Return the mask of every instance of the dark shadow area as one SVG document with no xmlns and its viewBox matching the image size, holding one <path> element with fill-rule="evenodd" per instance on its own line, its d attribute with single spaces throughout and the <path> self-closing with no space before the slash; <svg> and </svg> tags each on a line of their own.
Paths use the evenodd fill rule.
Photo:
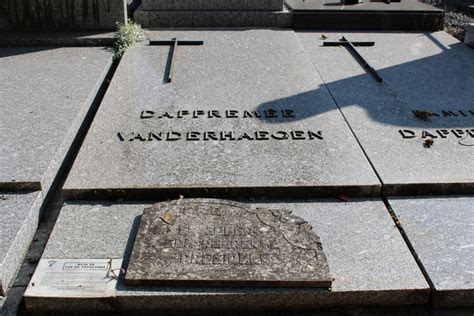
<svg viewBox="0 0 474 316">
<path fill-rule="evenodd" d="M 0 32 L 0 47 L 79 47 L 102 46 L 113 46 L 116 39 L 116 32 L 93 31 L 89 32 L 85 31 L 74 32 L 56 31 L 43 32 L 37 31 L 39 32 Z"/>
<path fill-rule="evenodd" d="M 213 187 L 191 188 L 144 188 L 140 189 L 132 188 L 127 188 L 126 190 L 114 188 L 102 189 L 94 189 L 74 190 L 63 189 L 63 192 L 65 200 L 95 200 L 99 199 L 110 200 L 116 200 L 121 199 L 133 201 L 134 200 L 147 200 L 152 199 L 161 201 L 165 201 L 169 199 L 177 199 L 181 196 L 186 196 L 186 198 L 219 198 L 232 199 L 252 197 L 255 198 L 265 197 L 270 198 L 280 198 L 284 196 L 291 196 L 295 198 L 334 198 L 342 194 L 346 194 L 350 196 L 377 197 L 381 194 L 379 184 L 359 186 L 361 185 L 340 185 L 336 188 L 333 186 L 293 186 L 289 187 L 285 186 L 251 187 Z"/>
<path fill-rule="evenodd" d="M 474 128 L 474 51 L 461 43 L 454 44 L 448 48 L 429 35 L 428 35 L 439 47 L 443 48 L 443 52 L 439 54 L 390 67 L 376 70 L 385 82 L 381 83 L 376 82 L 368 72 L 341 80 L 326 83 L 326 88 L 322 84 L 319 89 L 264 103 L 255 109 L 262 113 L 269 109 L 281 110 L 285 109 L 294 111 L 295 117 L 268 118 L 263 115 L 259 118 L 268 123 L 287 123 L 299 121 L 323 113 L 327 107 L 315 104 L 311 107 L 304 107 L 297 105 L 308 103 L 302 100 L 317 99 L 316 95 L 327 88 L 342 112 L 348 106 L 357 106 L 362 108 L 366 111 L 369 118 L 373 121 L 401 128 L 405 127 L 430 128 Z M 370 63 L 371 57 L 367 57 L 361 52 L 365 59 Z M 415 111 L 423 112 L 419 115 L 415 115 Z M 386 111 L 380 109 L 386 105 Z M 309 56 L 313 61 L 316 56 Z M 347 49 L 347 55 L 352 55 Z M 356 124 L 349 119 L 351 124 Z"/>
<path fill-rule="evenodd" d="M 127 270 L 130 261 L 131 255 L 135 241 L 138 232 L 138 228 L 141 220 L 142 215 L 135 217 L 134 222 L 133 220 L 132 228 L 130 232 L 129 238 L 128 238 L 124 252 L 122 265 L 122 269 Z"/>
<path fill-rule="evenodd" d="M 142 1 L 140 0 L 132 0 L 132 2 L 127 5 L 127 15 L 129 19 L 133 19 L 135 10 L 142 4 Z"/>
<path fill-rule="evenodd" d="M 2 58 L 14 56 L 27 54 L 31 54 L 43 51 L 57 49 L 52 47 L 51 48 L 43 47 L 0 47 L 0 58 Z"/>
</svg>

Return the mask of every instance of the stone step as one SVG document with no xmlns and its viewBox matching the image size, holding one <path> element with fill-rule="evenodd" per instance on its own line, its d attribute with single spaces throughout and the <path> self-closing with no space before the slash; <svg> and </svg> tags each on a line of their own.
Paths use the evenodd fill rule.
<svg viewBox="0 0 474 316">
<path fill-rule="evenodd" d="M 282 11 L 144 11 L 139 8 L 134 14 L 134 19 L 144 27 L 291 27 L 292 17 L 290 12 L 286 10 Z"/>
<path fill-rule="evenodd" d="M 230 311 L 246 310 L 251 316 L 256 314 L 248 310 L 289 310 L 357 306 L 395 306 L 427 304 L 430 289 L 408 248 L 381 200 L 373 199 L 353 199 L 350 203 L 332 202 L 324 200 L 303 203 L 283 201 L 273 201 L 269 203 L 239 204 L 240 208 L 263 207 L 276 211 L 281 209 L 292 210 L 293 214 L 304 219 L 320 237 L 329 262 L 329 268 L 334 279 L 331 290 L 308 288 L 271 287 L 261 288 L 250 286 L 233 288 L 223 287 L 176 286 L 172 287 L 154 286 L 129 286 L 114 278 L 104 277 L 108 262 L 118 276 L 122 266 L 130 273 L 130 266 L 121 265 L 123 261 L 128 261 L 132 245 L 130 241 L 136 239 L 138 219 L 150 205 L 139 201 L 123 204 L 99 205 L 92 201 L 66 204 L 60 214 L 38 266 L 25 294 L 26 309 L 31 312 L 61 311 L 64 315 L 71 311 L 120 312 L 127 315 L 159 313 L 169 315 L 186 315 L 183 310 L 194 311 L 194 315 L 208 315 L 205 311 L 211 307 L 225 314 L 237 315 Z M 95 268 L 81 271 L 80 265 Z M 241 264 L 231 268 L 242 269 Z M 170 249 L 174 254 L 179 249 Z M 66 264 L 70 268 L 62 269 Z"/>
<path fill-rule="evenodd" d="M 382 2 L 368 1 L 355 5 L 341 5 L 340 0 L 285 0 L 285 4 L 291 11 L 293 15 L 293 28 L 298 29 L 341 30 L 372 30 L 435 31 L 443 29 L 444 17 L 444 10 L 421 3 L 416 0 L 405 0 L 402 2 L 393 2 L 389 4 Z"/>
<path fill-rule="evenodd" d="M 222 10 L 235 10 L 264 11 L 280 11 L 283 7 L 283 0 L 248 0 L 244 1 L 238 0 L 208 0 L 204 1 L 194 0 L 183 0 L 179 1 L 171 0 L 142 0 L 142 9 L 146 11 L 165 10 L 185 10 L 209 11 Z"/>
</svg>

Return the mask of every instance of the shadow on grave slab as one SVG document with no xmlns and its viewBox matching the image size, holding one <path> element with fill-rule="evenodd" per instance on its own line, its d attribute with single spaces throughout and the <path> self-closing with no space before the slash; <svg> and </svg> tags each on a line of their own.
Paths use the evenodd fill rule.
<svg viewBox="0 0 474 316">
<path fill-rule="evenodd" d="M 0 47 L 0 58 L 12 57 L 13 56 L 28 54 L 32 54 L 44 51 L 56 49 L 55 47 Z"/>
<path fill-rule="evenodd" d="M 346 107 L 360 107 L 364 109 L 368 118 L 376 122 L 388 125 L 403 127 L 460 128 L 473 126 L 474 118 L 474 91 L 471 87 L 474 83 L 474 65 L 471 61 L 474 56 L 474 52 L 461 42 L 446 47 L 430 34 L 425 34 L 434 44 L 443 49 L 441 53 L 398 65 L 377 70 L 378 74 L 384 79 L 384 83 L 378 83 L 368 72 L 336 81 L 326 82 L 326 86 L 321 85 L 319 89 L 264 103 L 254 109 L 260 112 L 270 108 L 278 110 L 289 109 L 296 113 L 295 117 L 274 118 L 267 118 L 262 115 L 260 119 L 268 123 L 289 123 L 305 119 L 322 113 L 325 107 L 320 107 L 316 104 L 310 108 L 302 108 L 297 104 L 307 104 L 302 100 L 315 99 L 320 89 L 328 90 L 344 114 Z M 425 119 L 416 117 L 414 111 L 430 112 L 431 116 Z M 366 58 L 370 64 L 370 56 Z M 386 105 L 386 111 L 382 109 Z"/>
</svg>

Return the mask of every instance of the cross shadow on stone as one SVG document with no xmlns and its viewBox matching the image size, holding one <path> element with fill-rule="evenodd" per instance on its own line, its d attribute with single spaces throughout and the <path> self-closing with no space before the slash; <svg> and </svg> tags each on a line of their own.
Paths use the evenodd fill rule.
<svg viewBox="0 0 474 316">
<path fill-rule="evenodd" d="M 323 64 L 330 61 L 329 57 L 310 56 L 316 68 L 324 68 L 320 73 L 326 86 L 321 85 L 318 89 L 261 104 L 256 110 L 263 112 L 269 109 L 289 109 L 294 111 L 295 117 L 273 118 L 261 117 L 260 119 L 268 123 L 288 123 L 302 120 L 323 113 L 322 107 L 315 103 L 309 107 L 300 105 L 309 103 L 302 100 L 311 100 L 321 89 L 327 91 L 344 114 L 351 108 L 355 107 L 362 108 L 366 113 L 367 119 L 380 123 L 399 127 L 440 128 L 456 128 L 473 127 L 474 123 L 474 76 L 473 51 L 460 42 L 445 48 L 441 53 L 384 68 L 376 69 L 385 82 L 379 84 L 366 72 L 352 76 L 340 74 L 345 71 L 337 70 L 338 65 L 332 60 L 332 68 L 342 79 L 334 80 L 329 66 Z M 352 66 L 360 72 L 364 71 L 354 59 Z M 369 61 L 375 58 L 371 55 L 365 58 Z M 424 112 L 417 116 L 415 111 Z M 348 51 L 347 58 L 352 58 Z M 443 44 L 435 43 L 438 47 Z"/>
</svg>

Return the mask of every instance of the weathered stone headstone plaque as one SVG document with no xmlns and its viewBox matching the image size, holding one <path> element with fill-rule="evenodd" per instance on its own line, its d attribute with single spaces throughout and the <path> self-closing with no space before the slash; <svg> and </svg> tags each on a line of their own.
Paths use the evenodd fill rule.
<svg viewBox="0 0 474 316">
<path fill-rule="evenodd" d="M 65 197 L 70 199 L 131 197 L 135 198 L 178 197 L 239 197 L 261 195 L 337 196 L 341 192 L 366 196 L 377 195 L 380 191 L 380 183 L 294 33 L 286 30 L 232 31 L 162 31 L 149 34 L 152 40 L 168 40 L 175 37 L 180 41 L 202 40 L 205 44 L 197 46 L 179 46 L 171 83 L 167 74 L 169 46 L 144 45 L 128 50 L 118 68 L 64 186 Z"/>
<path fill-rule="evenodd" d="M 246 205 L 225 200 L 182 199 L 156 204 L 144 210 L 132 254 L 131 261 L 126 274 L 125 283 L 129 285 L 182 285 L 205 286 L 271 286 L 294 287 L 330 287 L 332 282 L 327 261 L 319 238 L 306 221 L 283 210 L 260 208 L 251 208 Z"/>
</svg>

